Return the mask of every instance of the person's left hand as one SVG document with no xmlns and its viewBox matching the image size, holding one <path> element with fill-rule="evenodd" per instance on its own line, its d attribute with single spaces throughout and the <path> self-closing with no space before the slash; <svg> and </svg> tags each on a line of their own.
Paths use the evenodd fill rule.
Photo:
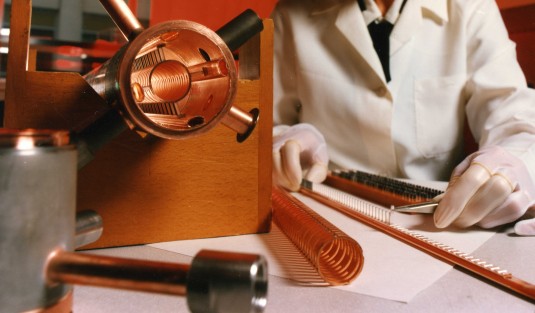
<svg viewBox="0 0 535 313">
<path fill-rule="evenodd" d="M 326 179 L 328 171 L 328 165 L 329 159 L 326 142 L 323 136 L 313 125 L 305 123 L 301 123 L 292 126 L 280 125 L 274 127 L 273 148 L 273 180 L 276 184 L 292 191 L 299 190 L 302 179 L 304 178 L 310 181 L 319 183 Z"/>
<path fill-rule="evenodd" d="M 535 186 L 524 163 L 501 147 L 493 146 L 484 148 L 470 155 L 454 169 L 448 186 L 434 214 L 435 225 L 439 228 L 444 228 L 450 225 L 461 227 L 468 227 L 476 224 L 484 228 L 489 228 L 508 223 L 513 222 L 526 215 L 535 213 Z M 535 218 L 521 220 L 515 224 L 515 232 L 519 235 L 535 235 Z"/>
</svg>

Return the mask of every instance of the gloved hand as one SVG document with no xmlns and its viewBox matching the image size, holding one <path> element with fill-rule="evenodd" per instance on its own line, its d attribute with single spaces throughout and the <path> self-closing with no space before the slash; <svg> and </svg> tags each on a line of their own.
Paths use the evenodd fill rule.
<svg viewBox="0 0 535 313">
<path fill-rule="evenodd" d="M 273 178 L 275 183 L 292 191 L 297 191 L 304 176 L 308 180 L 315 182 L 322 182 L 326 177 L 328 170 L 328 164 L 329 160 L 326 143 L 322 134 L 313 126 L 309 124 L 304 123 L 291 126 L 282 125 L 274 127 L 273 134 Z"/>
<path fill-rule="evenodd" d="M 461 227 L 467 227 L 476 224 L 484 228 L 488 228 L 512 222 L 526 215 L 535 213 L 535 186 L 524 163 L 501 147 L 490 146 L 470 155 L 454 169 L 448 186 L 434 214 L 435 225 L 441 229 L 451 224 Z M 519 235 L 535 235 L 535 217 L 517 222 L 515 226 L 515 232 Z"/>
</svg>

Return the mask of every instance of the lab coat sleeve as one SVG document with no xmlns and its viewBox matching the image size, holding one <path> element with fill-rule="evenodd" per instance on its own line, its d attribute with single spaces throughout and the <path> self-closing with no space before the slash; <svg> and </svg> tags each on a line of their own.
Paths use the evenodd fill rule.
<svg viewBox="0 0 535 313">
<path fill-rule="evenodd" d="M 299 122 L 299 114 L 300 102 L 297 95 L 297 76 L 295 60 L 295 53 L 293 43 L 293 38 L 294 34 L 291 27 L 292 21 L 287 11 L 278 3 L 272 16 L 275 25 L 274 34 L 274 52 L 273 85 L 273 101 L 274 124 L 278 125 L 282 124 L 287 125 L 292 125 Z"/>
<path fill-rule="evenodd" d="M 466 110 L 468 122 L 473 135 L 481 148 L 497 144 L 519 158 L 526 164 L 533 180 L 535 181 L 535 90 L 528 88 L 526 80 L 516 58 L 515 44 L 509 38 L 498 8 L 494 0 L 467 1 L 463 13 L 471 16 L 467 21 L 467 47 L 469 79 L 466 88 L 468 99 Z"/>
</svg>

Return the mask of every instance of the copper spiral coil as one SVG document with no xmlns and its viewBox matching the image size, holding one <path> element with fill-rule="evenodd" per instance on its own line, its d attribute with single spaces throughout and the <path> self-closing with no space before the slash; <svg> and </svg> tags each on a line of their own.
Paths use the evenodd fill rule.
<svg viewBox="0 0 535 313">
<path fill-rule="evenodd" d="M 328 283 L 332 285 L 343 285 L 348 284 L 356 278 L 362 269 L 364 261 L 363 251 L 358 243 L 335 226 L 313 211 L 287 192 L 277 187 L 272 187 L 273 220 L 277 225 L 317 270 L 319 275 Z"/>
<path fill-rule="evenodd" d="M 168 60 L 160 63 L 152 69 L 150 76 L 150 85 L 154 93 L 160 97 L 163 101 L 177 101 L 184 97 L 189 90 L 190 86 L 190 78 L 188 70 L 182 63 L 172 60 Z"/>
</svg>

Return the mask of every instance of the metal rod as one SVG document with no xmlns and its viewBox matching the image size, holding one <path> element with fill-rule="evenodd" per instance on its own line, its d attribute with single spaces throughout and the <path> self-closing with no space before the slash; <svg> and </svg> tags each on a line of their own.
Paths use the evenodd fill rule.
<svg viewBox="0 0 535 313">
<path fill-rule="evenodd" d="M 122 0 L 99 0 L 105 9 L 117 26 L 127 40 L 130 41 L 135 38 L 138 34 L 142 32 L 144 28 L 140 23 L 136 17 L 131 11 L 126 3 Z"/>
<path fill-rule="evenodd" d="M 231 52 L 237 49 L 254 36 L 263 30 L 263 25 L 262 21 L 254 11 L 250 9 L 247 9 L 235 18 L 230 21 L 215 32 L 224 40 Z"/>
<path fill-rule="evenodd" d="M 101 216 L 96 212 L 92 210 L 85 210 L 77 213 L 76 218 L 76 223 L 75 242 L 74 247 L 78 248 L 94 242 L 98 240 L 102 234 L 103 230 L 103 220 Z"/>
<path fill-rule="evenodd" d="M 47 277 L 53 283 L 63 283 L 105 287 L 177 295 L 186 295 L 187 274 L 189 269 L 189 265 L 160 262 L 119 258 L 61 251 L 57 251 L 51 256 L 47 269 Z"/>
<path fill-rule="evenodd" d="M 75 130 L 73 133 L 72 139 L 77 146 L 78 152 L 78 169 L 82 168 L 92 160 L 97 150 L 116 137 L 128 128 L 127 122 L 125 120 L 117 110 L 111 108 L 100 113 L 90 123 L 79 130 Z"/>
</svg>

